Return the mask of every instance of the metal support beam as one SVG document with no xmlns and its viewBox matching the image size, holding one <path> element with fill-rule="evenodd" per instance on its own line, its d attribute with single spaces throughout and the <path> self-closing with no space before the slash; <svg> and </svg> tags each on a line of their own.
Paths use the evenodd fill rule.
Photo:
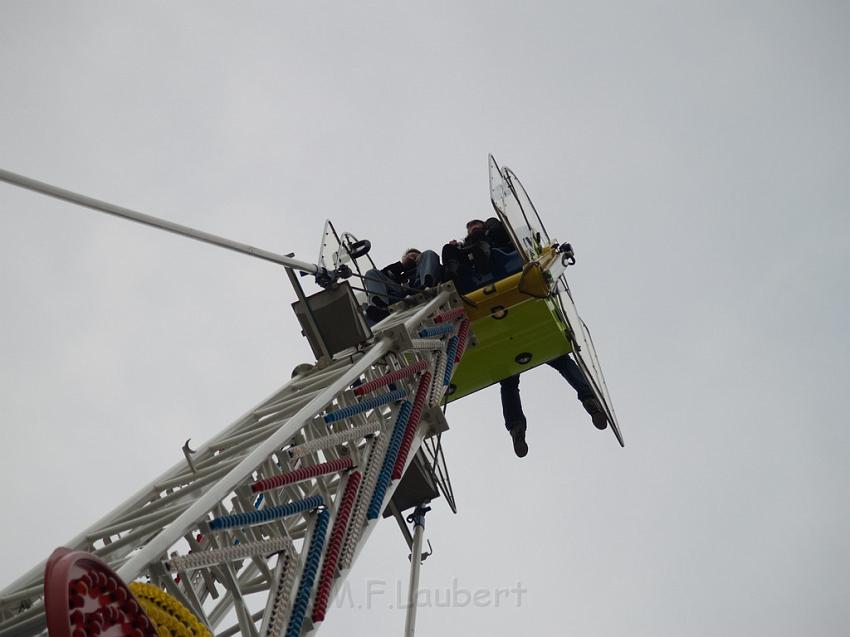
<svg viewBox="0 0 850 637">
<path fill-rule="evenodd" d="M 349 384 L 389 351 L 390 344 L 383 341 L 378 343 L 353 365 L 346 373 L 332 383 L 297 413 L 284 425 L 265 440 L 219 481 L 202 495 L 155 538 L 134 554 L 128 562 L 123 565 L 117 574 L 126 581 L 134 579 L 152 561 L 158 559 L 161 554 L 209 512 L 255 468 L 297 432 L 340 392 L 347 388 Z"/>
<path fill-rule="evenodd" d="M 409 584 L 408 599 L 404 636 L 413 637 L 415 630 L 419 581 L 419 573 L 422 560 L 422 543 L 425 525 L 425 514 L 431 510 L 429 506 L 421 505 L 406 519 L 414 524 L 413 542 L 410 560 L 411 564 Z"/>
<path fill-rule="evenodd" d="M 407 544 L 409 550 L 412 550 L 413 546 L 413 537 L 401 513 L 398 509 L 392 499 L 388 504 L 387 508 L 391 513 L 396 521 Z"/>
<path fill-rule="evenodd" d="M 409 349 L 409 337 L 431 313 L 457 301 L 449 289 L 423 296 L 422 305 L 399 309 L 392 333 L 379 333 L 366 349 L 292 380 L 205 445 L 201 445 L 193 459 L 196 472 L 189 472 L 184 459 L 72 542 L 85 550 L 108 555 L 110 565 L 125 582 L 145 573 L 214 629 L 229 614 L 235 617 L 236 629 L 248 637 L 256 637 L 258 613 L 247 605 L 247 595 L 267 594 L 266 609 L 284 602 L 285 613 L 292 601 L 280 600 L 272 587 L 271 562 L 275 555 L 262 552 L 264 539 L 287 538 L 301 549 L 301 561 L 310 542 L 312 511 L 284 520 L 259 524 L 256 512 L 272 506 L 321 494 L 326 507 L 336 511 L 343 483 L 340 476 L 317 477 L 312 483 L 298 483 L 265 493 L 265 503 L 255 502 L 250 486 L 254 481 L 346 455 L 361 460 L 362 447 L 371 447 L 370 436 L 380 430 L 379 439 L 388 441 L 388 426 L 394 421 L 398 406 L 382 407 L 327 426 L 320 415 L 332 403 L 341 410 L 359 404 L 349 389 L 356 378 L 374 379 L 401 368 L 408 358 L 431 360 L 432 352 Z M 43 629 L 45 617 L 37 582 L 25 579 L 3 598 L 0 637 L 31 637 Z M 242 528 L 213 533 L 205 523 L 211 514 L 217 517 L 235 513 L 252 517 Z M 176 566 L 166 573 L 163 561 L 174 555 L 187 559 L 191 552 L 201 556 L 206 549 L 223 553 L 191 568 Z M 357 536 L 350 551 L 354 560 L 381 518 L 358 521 Z M 426 422 L 415 430 L 404 465 L 408 467 L 429 429 Z M 318 440 L 323 450 L 304 451 L 313 460 L 303 460 L 285 450 L 291 442 L 306 448 Z M 350 569 L 346 565 L 331 582 L 331 600 Z M 382 505 L 389 505 L 398 481 L 389 484 Z M 417 564 L 423 560 L 421 532 L 414 559 Z M 398 381 L 409 392 L 413 391 L 411 378 Z M 303 628 L 310 635 L 322 624 L 307 624 Z M 181 579 L 181 586 L 172 581 L 175 568 Z M 252 547 L 244 556 L 237 547 Z M 209 597 L 221 598 L 217 605 Z"/>
<path fill-rule="evenodd" d="M 0 169 L 0 181 L 81 206 L 170 232 L 179 235 L 275 263 L 311 274 L 316 274 L 320 270 L 319 266 L 274 253 L 183 225 L 175 223 L 64 189 L 8 171 Z"/>
</svg>

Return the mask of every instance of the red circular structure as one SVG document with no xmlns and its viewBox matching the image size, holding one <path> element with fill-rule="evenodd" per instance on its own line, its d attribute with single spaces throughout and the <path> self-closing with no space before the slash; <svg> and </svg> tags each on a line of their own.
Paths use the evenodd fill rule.
<svg viewBox="0 0 850 637">
<path fill-rule="evenodd" d="M 49 637 L 159 637 L 155 627 L 129 589 L 105 562 L 88 553 L 62 547 L 55 550 L 47 561 L 44 579 L 45 607 Z"/>
</svg>

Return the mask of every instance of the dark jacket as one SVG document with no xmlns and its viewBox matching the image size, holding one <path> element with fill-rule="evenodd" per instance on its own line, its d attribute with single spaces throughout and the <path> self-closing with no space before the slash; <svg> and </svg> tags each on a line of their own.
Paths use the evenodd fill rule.
<svg viewBox="0 0 850 637">
<path fill-rule="evenodd" d="M 408 266 L 404 266 L 399 260 L 385 267 L 381 270 L 389 279 L 398 284 L 404 286 L 412 287 L 417 274 L 417 263 L 415 262 Z"/>
<path fill-rule="evenodd" d="M 468 249 L 476 245 L 481 241 L 485 241 L 492 247 L 510 251 L 516 250 L 514 246 L 508 231 L 504 224 L 498 218 L 492 217 L 485 221 L 485 227 L 483 231 L 474 232 L 465 239 L 462 245 L 463 249 Z"/>
</svg>

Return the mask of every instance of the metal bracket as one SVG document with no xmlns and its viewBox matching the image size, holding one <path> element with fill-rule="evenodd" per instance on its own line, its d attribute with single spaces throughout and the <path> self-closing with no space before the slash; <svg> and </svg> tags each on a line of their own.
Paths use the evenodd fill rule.
<svg viewBox="0 0 850 637">
<path fill-rule="evenodd" d="M 561 255 L 561 262 L 563 266 L 575 265 L 576 261 L 574 251 L 570 243 L 565 243 L 558 246 L 558 251 Z"/>
<path fill-rule="evenodd" d="M 422 416 L 422 420 L 428 425 L 429 431 L 427 435 L 430 436 L 436 435 L 447 431 L 449 427 L 447 420 L 441 408 L 439 406 L 435 407 L 426 407 L 423 411 Z"/>
<path fill-rule="evenodd" d="M 187 439 L 182 448 L 183 453 L 188 465 L 191 470 L 193 474 L 197 473 L 196 469 L 192 461 L 191 456 L 192 454 L 197 453 L 188 446 L 191 439 Z"/>
<path fill-rule="evenodd" d="M 394 350 L 398 352 L 409 350 L 413 348 L 411 337 L 408 331 L 403 324 L 398 324 L 387 328 L 379 333 L 380 336 L 389 340 L 392 344 Z"/>
<path fill-rule="evenodd" d="M 429 552 L 422 552 L 420 555 L 420 562 L 424 562 L 429 556 L 433 554 L 433 549 L 430 540 L 426 540 L 429 548 Z M 409 560 L 412 558 L 412 554 L 409 554 L 408 558 Z"/>
<path fill-rule="evenodd" d="M 301 285 L 291 268 L 286 267 L 285 270 L 298 299 L 304 306 L 306 310 L 306 318 L 311 330 L 315 334 L 320 352 L 317 363 L 319 368 L 326 366 L 330 363 L 331 357 L 327 347 L 318 328 L 316 318 L 307 300 Z"/>
</svg>

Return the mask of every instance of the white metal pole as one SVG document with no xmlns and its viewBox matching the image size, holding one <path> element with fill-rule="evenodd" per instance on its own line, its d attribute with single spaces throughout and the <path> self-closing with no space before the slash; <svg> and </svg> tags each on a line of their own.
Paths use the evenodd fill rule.
<svg viewBox="0 0 850 637">
<path fill-rule="evenodd" d="M 67 190 L 5 170 L 0 169 L 0 180 L 16 186 L 78 205 L 150 226 L 190 238 L 286 266 L 294 269 L 315 275 L 320 269 L 317 265 L 290 258 L 186 226 L 168 221 Z"/>
<path fill-rule="evenodd" d="M 424 525 L 425 513 L 431 509 L 425 506 L 418 506 L 408 520 L 414 522 L 414 533 L 410 559 L 411 563 L 408 596 L 407 612 L 405 626 L 404 637 L 413 637 L 415 632 L 415 626 L 419 585 L 419 577 L 422 555 L 422 543 L 424 532 Z"/>
</svg>

